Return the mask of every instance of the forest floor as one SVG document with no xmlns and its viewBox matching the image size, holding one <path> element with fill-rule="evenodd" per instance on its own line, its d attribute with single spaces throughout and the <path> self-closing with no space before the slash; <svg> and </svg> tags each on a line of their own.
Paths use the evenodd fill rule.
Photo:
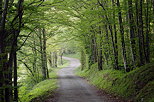
<svg viewBox="0 0 154 102">
<path fill-rule="evenodd" d="M 50 97 L 44 102 L 124 102 L 124 101 L 105 92 L 100 91 L 96 88 L 88 83 L 88 81 L 82 78 L 75 75 L 74 72 L 76 68 L 80 66 L 80 63 L 78 59 L 71 58 L 67 57 L 63 57 L 63 59 L 67 60 L 71 63 L 68 66 L 58 71 L 58 74 L 59 86 L 60 84 L 59 88 L 55 94 L 55 97 Z"/>
</svg>

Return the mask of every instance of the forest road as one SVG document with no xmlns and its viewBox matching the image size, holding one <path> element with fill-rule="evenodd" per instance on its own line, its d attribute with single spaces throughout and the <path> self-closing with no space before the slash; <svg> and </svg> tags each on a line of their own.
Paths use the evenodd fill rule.
<svg viewBox="0 0 154 102">
<path fill-rule="evenodd" d="M 106 96 L 102 96 L 98 95 L 97 89 L 94 87 L 88 84 L 88 82 L 82 78 L 79 77 L 74 74 L 75 69 L 80 66 L 80 61 L 77 59 L 65 57 L 62 58 L 66 60 L 67 60 L 71 63 L 68 66 L 58 71 L 59 81 L 59 86 L 60 84 L 58 91 L 58 97 L 57 102 L 118 102 L 120 101 L 115 101 L 111 100 Z"/>
</svg>

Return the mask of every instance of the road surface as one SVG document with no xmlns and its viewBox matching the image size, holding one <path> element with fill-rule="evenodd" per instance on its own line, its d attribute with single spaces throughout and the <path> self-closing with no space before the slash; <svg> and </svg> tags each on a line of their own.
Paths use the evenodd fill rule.
<svg viewBox="0 0 154 102">
<path fill-rule="evenodd" d="M 97 89 L 90 85 L 89 85 L 87 81 L 82 78 L 79 77 L 74 74 L 74 70 L 81 65 L 80 64 L 80 63 L 78 59 L 71 58 L 65 57 L 62 58 L 66 60 L 67 60 L 71 61 L 70 62 L 69 66 L 66 67 L 60 70 L 59 70 L 58 74 L 59 78 L 58 77 L 59 81 L 59 85 L 60 85 L 57 94 L 58 92 L 58 97 L 56 102 L 122 102 L 120 101 L 116 101 L 105 95 L 103 96 L 98 95 Z"/>
</svg>

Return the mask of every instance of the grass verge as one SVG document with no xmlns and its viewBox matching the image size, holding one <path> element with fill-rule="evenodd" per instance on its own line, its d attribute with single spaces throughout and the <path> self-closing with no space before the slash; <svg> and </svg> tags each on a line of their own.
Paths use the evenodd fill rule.
<svg viewBox="0 0 154 102">
<path fill-rule="evenodd" d="M 45 96 L 52 95 L 53 92 L 54 94 L 54 90 L 57 89 L 57 84 L 56 86 L 57 82 L 56 79 L 49 79 L 47 80 L 41 81 L 41 82 L 37 84 L 28 92 L 24 95 L 22 95 L 23 97 L 20 97 L 21 100 L 19 101 L 24 102 L 43 102 L 43 100 L 47 97 Z M 23 90 L 27 87 L 23 87 L 19 89 L 22 90 L 20 93 L 23 91 L 25 91 Z M 20 95 L 21 96 L 21 93 Z"/>
<path fill-rule="evenodd" d="M 154 68 L 154 64 L 148 64 L 139 68 L 137 68 L 134 70 L 128 73 L 125 73 L 121 71 L 113 70 L 106 70 L 98 71 L 96 67 L 97 67 L 96 63 L 94 66 L 93 64 L 90 70 L 88 70 L 86 69 L 82 71 L 79 69 L 77 69 L 76 74 L 83 77 L 87 78 L 90 82 L 91 83 L 100 89 L 104 90 L 107 92 L 123 97 L 128 100 L 132 100 L 136 102 L 154 102 Z"/>
<path fill-rule="evenodd" d="M 22 83 L 22 85 L 19 89 L 19 101 L 22 102 L 42 102 L 47 98 L 50 96 L 53 96 L 55 91 L 58 87 L 57 82 L 58 81 L 57 78 L 57 74 L 56 74 L 58 70 L 68 65 L 69 63 L 68 61 L 64 60 L 64 65 L 62 65 L 57 68 L 51 68 L 50 70 L 50 74 L 49 72 L 50 79 L 45 80 L 40 82 L 36 84 L 31 85 L 29 85 L 33 83 L 28 82 L 30 83 Z M 29 79 L 28 81 L 30 81 Z"/>
</svg>

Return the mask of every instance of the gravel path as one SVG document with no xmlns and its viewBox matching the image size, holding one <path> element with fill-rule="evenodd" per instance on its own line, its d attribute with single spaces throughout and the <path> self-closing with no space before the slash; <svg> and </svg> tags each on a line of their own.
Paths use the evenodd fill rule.
<svg viewBox="0 0 154 102">
<path fill-rule="evenodd" d="M 70 61 L 70 62 L 69 66 L 62 69 L 58 72 L 59 79 L 59 83 L 60 87 L 57 92 L 58 95 L 57 102 L 122 102 L 120 101 L 113 100 L 109 95 L 109 97 L 106 95 L 98 95 L 98 92 L 96 88 L 88 84 L 88 82 L 82 78 L 79 77 L 74 74 L 74 70 L 81 65 L 80 64 L 80 63 L 78 59 L 71 58 L 65 57 L 62 58 Z"/>
</svg>

